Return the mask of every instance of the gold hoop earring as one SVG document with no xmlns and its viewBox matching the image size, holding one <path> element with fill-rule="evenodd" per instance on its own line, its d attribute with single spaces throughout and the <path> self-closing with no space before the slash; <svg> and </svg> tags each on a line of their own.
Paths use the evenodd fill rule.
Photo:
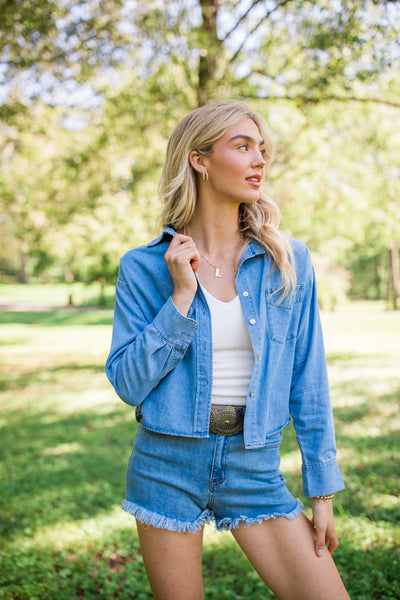
<svg viewBox="0 0 400 600">
<path fill-rule="evenodd" d="M 209 178 L 208 173 L 206 168 L 202 173 L 202 180 L 204 181 L 208 181 Z"/>
</svg>

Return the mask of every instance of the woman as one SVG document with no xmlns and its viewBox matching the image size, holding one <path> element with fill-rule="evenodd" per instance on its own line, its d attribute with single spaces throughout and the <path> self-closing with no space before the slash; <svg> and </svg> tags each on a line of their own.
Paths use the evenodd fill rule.
<svg viewBox="0 0 400 600">
<path fill-rule="evenodd" d="M 278 230 L 279 209 L 260 191 L 265 170 L 272 158 L 271 136 L 264 121 L 243 103 L 215 103 L 195 109 L 178 124 L 170 138 L 159 190 L 164 203 L 162 235 L 150 244 L 127 253 L 121 261 L 117 286 L 112 346 L 105 370 L 121 399 L 136 407 L 136 417 L 140 424 L 127 472 L 127 494 L 122 507 L 136 517 L 142 554 L 154 597 L 158 600 L 200 600 L 203 596 L 201 562 L 203 525 L 213 519 L 218 529 L 229 529 L 265 583 L 282 600 L 340 600 L 349 598 L 330 555 L 338 547 L 332 507 L 332 495 L 344 487 L 336 460 L 334 432 L 313 270 L 307 249 L 301 242 L 286 239 Z M 279 446 L 282 430 L 292 416 L 303 460 L 303 487 L 305 495 L 312 498 L 312 522 L 303 514 L 301 502 L 291 495 L 279 470 Z"/>
</svg>

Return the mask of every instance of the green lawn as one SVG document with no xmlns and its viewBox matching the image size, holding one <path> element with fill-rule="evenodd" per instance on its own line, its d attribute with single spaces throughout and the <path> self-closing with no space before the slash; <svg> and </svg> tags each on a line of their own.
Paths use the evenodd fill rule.
<svg viewBox="0 0 400 600">
<path fill-rule="evenodd" d="M 66 283 L 42 284 L 31 284 L 27 285 L 15 284 L 8 284 L 0 283 L 0 306 L 15 303 L 19 303 L 59 307 L 63 307 L 68 305 L 71 298 L 74 305 L 81 306 L 95 306 L 99 304 L 100 300 L 101 288 L 99 282 L 94 282 L 87 284 L 80 282 L 75 282 L 70 284 Z M 106 304 L 109 308 L 113 306 L 114 286 L 107 285 L 104 291 Z"/>
<path fill-rule="evenodd" d="M 0 312 L 0 342 L 1 346 L 0 397 L 0 600 L 151 599 L 132 518 L 119 508 L 124 492 L 125 470 L 135 430 L 133 411 L 118 399 L 106 380 L 103 367 L 110 343 L 112 314 L 109 310 L 79 311 L 67 310 L 55 312 Z M 385 311 L 378 305 L 357 302 L 323 315 L 340 461 L 347 488 L 335 498 L 335 507 L 341 544 L 335 555 L 338 567 L 353 600 L 400 599 L 400 479 L 399 475 L 400 453 L 400 314 Z M 204 557 L 205 598 L 218 600 L 275 598 L 265 588 L 227 534 L 222 535 L 207 527 Z M 288 428 L 283 443 L 282 468 L 294 493 L 300 496 L 299 458 L 292 429 Z M 41 303 L 54 298 L 51 294 L 39 294 Z"/>
</svg>

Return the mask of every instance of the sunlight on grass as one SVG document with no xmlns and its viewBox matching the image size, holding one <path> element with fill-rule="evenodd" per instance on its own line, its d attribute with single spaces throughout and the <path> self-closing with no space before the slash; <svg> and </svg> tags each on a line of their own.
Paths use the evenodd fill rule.
<svg viewBox="0 0 400 600">
<path fill-rule="evenodd" d="M 41 457 L 52 456 L 62 456 L 66 454 L 71 453 L 77 452 L 82 450 L 82 445 L 75 442 L 60 444 L 54 447 L 50 448 L 45 448 L 41 451 L 40 455 Z"/>
<path fill-rule="evenodd" d="M 46 284 L 48 285 L 36 284 L 23 285 L 17 284 L 0 284 L 0 304 L 13 303 L 26 303 L 42 305 L 60 306 L 64 306 L 68 304 L 70 295 L 72 295 L 73 300 L 76 305 L 91 302 L 97 303 L 100 291 L 100 287 L 97 282 L 89 284 L 78 282 L 71 284 L 64 283 Z M 114 292 L 114 286 L 106 285 L 106 294 L 111 296 Z"/>
<path fill-rule="evenodd" d="M 400 538 L 398 532 L 396 533 L 390 523 L 378 522 L 380 523 L 372 522 L 364 516 L 352 517 L 353 521 L 350 529 L 344 518 L 338 518 L 338 528 L 343 536 L 346 540 L 346 545 L 352 546 L 356 549 L 361 549 L 366 550 L 371 548 L 371 546 L 376 548 L 381 547 L 392 547 L 394 543 L 399 549 Z M 400 564 L 400 558 L 394 554 L 393 559 L 399 561 L 398 564 Z"/>
<path fill-rule="evenodd" d="M 106 513 L 91 519 L 85 519 L 63 523 L 61 528 L 59 525 L 45 527 L 39 531 L 33 536 L 27 538 L 22 537 L 16 539 L 13 545 L 16 547 L 23 546 L 36 546 L 39 548 L 50 546 L 59 550 L 68 549 L 72 544 L 84 547 L 93 542 L 100 541 L 108 534 L 111 528 L 115 533 L 118 530 L 122 531 L 131 530 L 132 536 L 136 535 L 136 523 L 134 518 L 122 510 L 120 505 L 116 505 Z M 218 532 L 213 524 L 205 525 L 204 536 L 204 541 L 206 545 L 214 546 L 225 545 L 235 545 L 232 535 L 228 532 Z"/>
<path fill-rule="evenodd" d="M 134 519 L 119 507 L 124 495 L 125 471 L 136 429 L 133 410 L 118 399 L 105 377 L 104 364 L 110 344 L 112 312 L 104 311 L 75 313 L 61 311 L 57 313 L 20 313 L 14 317 L 11 313 L 0 313 L 0 410 L 0 498 L 2 546 L 0 550 L 0 600 L 12 600 L 92 598 L 98 600 L 120 599 L 151 600 L 151 595 L 139 549 Z M 375 600 L 399 598 L 400 484 L 398 469 L 400 458 L 400 314 L 385 312 L 370 304 L 356 303 L 322 315 L 340 462 L 347 489 L 337 495 L 334 503 L 341 546 L 334 556 L 353 600 Z M 224 600 L 239 598 L 254 600 L 273 598 L 238 549 L 229 533 L 221 534 L 211 525 L 205 528 L 204 558 L 205 592 L 207 599 Z M 300 458 L 293 427 L 284 430 L 281 468 L 293 493 L 301 499 Z M 305 500 L 305 512 L 310 515 L 310 505 Z"/>
<path fill-rule="evenodd" d="M 23 546 L 36 546 L 39 548 L 50 546 L 58 550 L 68 549 L 72 545 L 77 545 L 80 547 L 86 547 L 89 543 L 101 540 L 109 533 L 111 527 L 113 531 L 123 530 L 132 526 L 132 535 L 136 530 L 135 521 L 123 512 L 119 505 L 114 507 L 106 513 L 95 518 L 84 519 L 71 521 L 60 524 L 46 526 L 37 531 L 34 536 L 16 538 L 13 545 L 16 547 Z"/>
<path fill-rule="evenodd" d="M 325 338 L 327 354 L 339 351 L 344 354 L 354 352 L 362 356 L 365 354 L 385 356 L 387 359 L 397 361 L 398 366 L 400 357 L 400 345 L 398 341 L 400 336 L 400 314 L 393 311 L 384 311 L 373 303 L 356 302 L 343 305 L 336 312 L 322 312 L 321 316 Z"/>
<path fill-rule="evenodd" d="M 300 474 L 301 470 L 301 461 L 297 448 L 295 451 L 288 453 L 282 455 L 280 468 L 283 473 Z"/>
<path fill-rule="evenodd" d="M 395 422 L 388 423 L 387 416 L 381 415 L 378 417 L 376 416 L 373 423 L 369 423 L 367 419 L 355 423 L 342 426 L 342 432 L 355 440 L 359 439 L 379 437 L 384 433 L 388 433 L 392 431 L 398 431 L 399 429 L 400 420 L 398 417 Z"/>
<path fill-rule="evenodd" d="M 94 384 L 94 389 L 76 390 L 73 391 L 70 389 L 59 394 L 58 398 L 59 402 L 53 410 L 58 415 L 66 415 L 92 408 L 95 409 L 98 415 L 106 415 L 112 412 L 116 407 L 120 408 L 121 401 L 117 399 L 114 392 L 110 389 L 99 388 L 95 388 L 97 376 L 91 376 L 91 385 Z"/>
</svg>

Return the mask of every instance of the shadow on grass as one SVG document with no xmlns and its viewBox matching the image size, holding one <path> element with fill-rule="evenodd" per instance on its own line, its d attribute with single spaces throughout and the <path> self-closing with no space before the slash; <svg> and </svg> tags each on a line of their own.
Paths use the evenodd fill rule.
<svg viewBox="0 0 400 600">
<path fill-rule="evenodd" d="M 34 536 L 47 528 L 63 532 L 64 525 L 109 514 L 124 496 L 125 472 L 136 428 L 132 410 L 125 406 L 109 410 L 103 404 L 96 408 L 78 408 L 68 415 L 56 410 L 47 411 L 29 404 L 32 393 L 31 387 L 44 381 L 59 381 L 70 376 L 71 370 L 89 376 L 104 370 L 101 364 L 59 366 L 16 376 L 15 382 L 3 382 L 5 389 L 25 389 L 27 403 L 24 412 L 9 406 L 3 416 L 9 424 L 0 431 L 3 471 L 0 478 L 1 530 L 5 542 L 0 549 L 0 600 L 50 599 L 147 600 L 151 597 L 134 527 L 112 528 L 98 540 L 78 543 L 63 540 L 61 553 L 50 547 L 38 547 L 33 540 Z M 400 448 L 400 432 L 382 430 L 382 426 L 372 433 L 366 428 L 366 420 L 371 426 L 379 415 L 389 413 L 400 397 L 400 389 L 379 396 L 357 378 L 334 385 L 336 397 L 360 397 L 364 400 L 355 406 L 340 406 L 334 410 L 339 448 L 349 451 L 351 459 L 341 466 L 347 489 L 337 496 L 337 506 L 341 516 L 372 526 L 398 523 L 400 519 L 398 504 L 378 501 L 381 496 L 398 498 L 400 494 L 398 471 Z M 400 599 L 398 572 L 400 555 L 392 543 L 377 540 L 367 548 L 357 548 L 355 539 L 343 539 L 334 558 L 353 600 Z M 210 600 L 244 599 L 257 600 L 274 597 L 262 584 L 238 549 L 223 540 L 204 549 L 205 596 Z M 287 427 L 282 444 L 282 454 L 294 452 L 297 448 L 294 429 Z M 288 476 L 289 487 L 295 495 L 300 495 L 300 477 L 294 474 Z M 360 361 L 360 356 L 340 354 L 333 361 Z"/>
<path fill-rule="evenodd" d="M 18 428 L 6 427 L 1 430 L 2 447 L 1 458 L 6 466 L 0 483 L 1 511 L 1 533 L 11 539 L 18 535 L 33 535 L 41 528 L 74 520 L 91 518 L 117 504 L 123 499 L 126 464 L 128 460 L 136 428 L 133 418 L 128 416 L 126 410 L 109 412 L 102 415 L 86 408 L 84 412 L 75 412 L 69 415 L 61 415 L 41 413 L 18 417 Z"/>
<path fill-rule="evenodd" d="M 132 529 L 120 530 L 116 529 L 89 547 L 80 549 L 68 548 L 60 552 L 50 548 L 37 549 L 33 546 L 15 550 L 12 561 L 5 557 L 0 575 L 0 599 L 5 600 L 31 600 L 35 598 L 42 600 L 76 600 L 80 598 L 99 600 L 150 600 L 152 597 L 138 543 L 136 532 Z M 399 561 L 392 549 L 384 548 L 355 549 L 350 542 L 344 540 L 335 554 L 335 561 L 352 600 L 391 600 L 400 598 L 400 582 L 398 576 Z M 266 587 L 253 570 L 248 561 L 237 546 L 225 538 L 204 549 L 203 558 L 204 590 L 207 600 L 272 600 L 276 597 Z"/>
<path fill-rule="evenodd" d="M 400 431 L 393 428 L 392 419 L 398 417 L 400 405 L 400 387 L 396 387 L 391 393 L 378 394 L 362 380 L 355 378 L 333 386 L 336 396 L 343 398 L 357 398 L 357 405 L 342 406 L 334 408 L 337 445 L 340 450 L 350 458 L 341 465 L 346 488 L 338 497 L 342 509 L 347 515 L 365 517 L 369 522 L 399 524 L 400 520 L 400 506 L 398 500 L 400 493 L 399 465 L 400 461 Z"/>
<path fill-rule="evenodd" d="M 351 436 L 344 435 L 338 427 L 338 446 L 344 450 L 349 449 L 353 451 L 351 463 L 342 465 L 342 469 L 346 487 L 339 497 L 342 508 L 349 515 L 366 517 L 370 522 L 377 522 L 399 524 L 400 520 L 400 505 L 398 501 L 400 494 L 399 464 L 400 460 L 400 431 L 392 431 L 385 434 L 370 436 L 366 434 L 355 439 Z"/>
<path fill-rule="evenodd" d="M 19 534 L 32 535 L 41 527 L 83 518 L 90 518 L 121 502 L 124 494 L 125 471 L 136 428 L 132 411 L 121 403 L 121 409 L 102 413 L 98 410 L 78 409 L 71 414 L 46 413 L 29 406 L 24 414 L 11 408 L 3 414 L 9 425 L 2 428 L 0 456 L 6 467 L 0 483 L 0 496 L 3 500 L 1 531 L 10 538 Z M 352 463 L 343 463 L 342 469 L 347 489 L 338 496 L 342 509 L 349 515 L 364 515 L 371 521 L 399 522 L 400 508 L 396 503 L 391 507 L 379 505 L 373 497 L 382 495 L 400 497 L 400 483 L 398 472 L 400 449 L 400 432 L 394 431 L 378 435 L 358 434 L 356 439 L 351 433 L 346 434 L 345 424 L 354 425 L 358 417 L 362 418 L 373 409 L 370 404 L 365 404 L 356 416 L 352 407 L 336 410 L 338 447 L 343 450 L 350 449 L 353 454 Z M 281 449 L 282 455 L 296 451 L 297 445 L 293 428 L 289 426 L 285 431 Z M 301 494 L 299 475 L 286 475 L 292 492 L 296 495 Z M 378 406 L 397 398 L 397 392 L 376 399 Z M 76 366 L 79 370 L 92 369 L 101 370 L 98 366 Z M 54 372 L 62 371 L 62 367 L 55 367 Z"/>
<path fill-rule="evenodd" d="M 388 411 L 398 413 L 400 406 L 400 387 L 392 392 L 379 395 L 374 391 L 366 390 L 365 383 L 357 381 L 351 381 L 332 386 L 338 396 L 338 390 L 342 398 L 362 398 L 362 402 L 355 405 L 335 407 L 334 413 L 338 428 L 342 424 L 350 423 L 380 417 Z M 390 425 L 390 415 L 388 418 L 388 425 Z M 392 406 L 392 411 L 389 410 Z"/>
<path fill-rule="evenodd" d="M 353 547 L 350 541 L 342 540 L 338 549 L 334 555 L 336 565 L 352 600 L 392 600 L 400 598 L 400 587 L 399 570 L 400 562 L 398 554 L 395 549 L 382 547 L 359 549 Z"/>
<path fill-rule="evenodd" d="M 0 571 L 0 600 L 77 600 L 81 598 L 88 600 L 108 600 L 112 598 L 118 600 L 147 600 L 152 598 L 139 548 L 137 536 L 130 531 L 117 530 L 104 537 L 99 543 L 91 543 L 90 547 L 78 549 L 73 547 L 60 551 L 49 548 L 41 548 L 39 552 L 34 546 L 13 550 L 13 561 L 7 559 L 0 549 L 0 559 L 3 558 L 3 567 Z"/>
<path fill-rule="evenodd" d="M 45 368 L 41 367 L 38 369 L 36 365 L 30 370 L 22 371 L 24 370 L 6 369 L 0 372 L 0 392 L 14 390 L 22 391 L 27 388 L 34 385 L 38 386 L 42 383 L 48 384 L 59 381 L 61 373 L 67 378 L 73 373 L 87 372 L 87 375 L 92 374 L 100 373 L 104 374 L 104 366 L 96 364 L 79 364 L 71 363 Z"/>
</svg>

